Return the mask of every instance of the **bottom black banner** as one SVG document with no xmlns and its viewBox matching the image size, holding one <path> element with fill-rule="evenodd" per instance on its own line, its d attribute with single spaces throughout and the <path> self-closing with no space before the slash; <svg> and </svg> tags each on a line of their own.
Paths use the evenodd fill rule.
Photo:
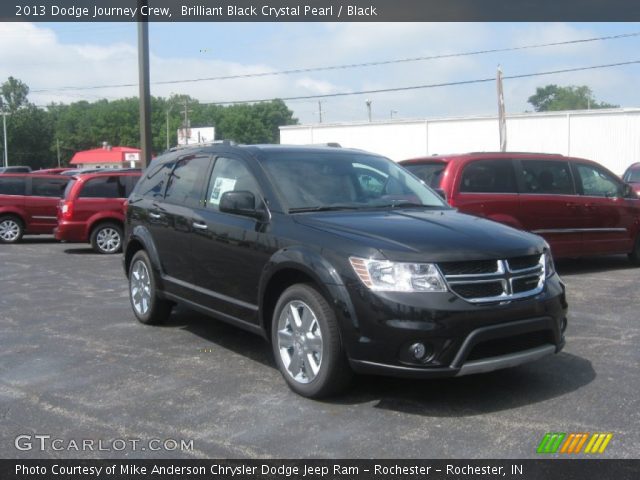
<svg viewBox="0 0 640 480">
<path fill-rule="evenodd" d="M 141 480 L 170 479 L 219 480 L 223 479 L 246 480 L 288 479 L 293 480 L 412 480 L 469 479 L 545 479 L 580 480 L 597 479 L 636 480 L 640 478 L 640 460 L 560 459 L 518 460 L 401 460 L 268 460 L 17 460 L 0 460 L 0 479 L 61 480 Z"/>
</svg>

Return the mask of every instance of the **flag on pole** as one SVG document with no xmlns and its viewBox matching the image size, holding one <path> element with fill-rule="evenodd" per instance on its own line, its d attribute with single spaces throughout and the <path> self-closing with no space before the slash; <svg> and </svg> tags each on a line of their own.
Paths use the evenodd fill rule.
<svg viewBox="0 0 640 480">
<path fill-rule="evenodd" d="M 502 70 L 499 64 L 497 72 L 497 82 L 498 104 L 498 117 L 499 123 L 500 145 L 500 151 L 505 152 L 507 148 L 507 132 L 506 123 L 505 108 L 503 88 L 502 75 Z"/>
</svg>

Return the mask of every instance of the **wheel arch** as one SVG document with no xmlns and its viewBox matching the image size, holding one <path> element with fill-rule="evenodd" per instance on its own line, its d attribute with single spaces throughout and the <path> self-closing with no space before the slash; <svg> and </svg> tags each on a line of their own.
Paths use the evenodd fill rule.
<svg viewBox="0 0 640 480">
<path fill-rule="evenodd" d="M 332 307 L 340 324 L 349 321 L 356 323 L 355 311 L 347 291 L 341 279 L 336 270 L 327 260 L 317 253 L 301 248 L 299 249 L 284 249 L 273 255 L 265 270 L 259 289 L 259 323 L 269 341 L 271 340 L 271 322 L 275 307 L 281 294 L 290 286 L 301 283 L 310 284 L 318 289 Z"/>
</svg>

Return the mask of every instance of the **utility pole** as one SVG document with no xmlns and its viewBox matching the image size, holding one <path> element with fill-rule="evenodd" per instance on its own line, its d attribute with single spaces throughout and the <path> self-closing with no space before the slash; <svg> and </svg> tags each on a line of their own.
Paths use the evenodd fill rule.
<svg viewBox="0 0 640 480">
<path fill-rule="evenodd" d="M 149 59 L 148 25 L 147 18 L 139 15 L 137 19 L 138 27 L 138 62 L 139 84 L 139 97 L 140 105 L 139 110 L 140 120 L 140 143 L 141 149 L 140 168 L 145 169 L 150 162 L 151 158 L 152 141 L 151 134 L 151 113 Z M 147 0 L 138 0 L 138 12 L 140 12 L 142 7 L 147 5 Z"/>
<path fill-rule="evenodd" d="M 57 164 L 59 168 L 61 166 L 60 151 L 60 142 L 58 138 L 56 139 L 57 151 Z"/>
<path fill-rule="evenodd" d="M 322 109 L 322 102 L 320 101 L 318 101 L 319 115 L 319 123 L 321 123 L 323 122 Z"/>
<path fill-rule="evenodd" d="M 372 101 L 368 99 L 367 98 L 366 103 L 368 115 L 368 121 L 370 122 L 372 121 L 371 106 Z"/>
<path fill-rule="evenodd" d="M 184 102 L 184 108 L 183 112 L 184 116 L 184 121 L 183 128 L 184 130 L 185 144 L 189 145 L 188 144 L 190 134 L 189 130 L 190 124 L 188 117 L 189 110 L 188 109 L 188 101 L 185 97 Z"/>
<path fill-rule="evenodd" d="M 6 114 L 3 101 L 1 97 L 0 98 L 0 109 L 2 110 L 3 124 L 3 137 L 4 147 L 3 158 L 4 166 L 8 168 L 8 160 L 7 141 L 6 118 Z"/>
</svg>

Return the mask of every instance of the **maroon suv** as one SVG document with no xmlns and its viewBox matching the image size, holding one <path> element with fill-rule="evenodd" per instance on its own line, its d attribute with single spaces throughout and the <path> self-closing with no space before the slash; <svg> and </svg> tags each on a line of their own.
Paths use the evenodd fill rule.
<svg viewBox="0 0 640 480">
<path fill-rule="evenodd" d="M 124 214 L 123 205 L 141 175 L 140 171 L 128 171 L 108 171 L 97 173 L 83 174 L 72 177 L 65 191 L 63 199 L 59 201 L 58 216 L 58 226 L 55 230 L 55 239 L 71 242 L 90 243 L 96 252 L 104 254 L 112 254 L 121 251 Z"/>
<path fill-rule="evenodd" d="M 2 174 L 0 178 L 0 243 L 14 243 L 19 242 L 24 234 L 52 234 L 57 222 L 57 206 L 69 179 L 58 175 L 24 174 Z"/>
<path fill-rule="evenodd" d="M 426 157 L 402 161 L 402 165 L 432 187 L 441 189 L 450 204 L 463 212 L 485 217 L 541 235 L 548 241 L 555 257 L 567 257 L 627 253 L 634 262 L 640 263 L 640 201 L 631 187 L 596 162 L 553 154 L 521 153 L 474 153 Z"/>
</svg>

